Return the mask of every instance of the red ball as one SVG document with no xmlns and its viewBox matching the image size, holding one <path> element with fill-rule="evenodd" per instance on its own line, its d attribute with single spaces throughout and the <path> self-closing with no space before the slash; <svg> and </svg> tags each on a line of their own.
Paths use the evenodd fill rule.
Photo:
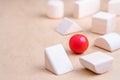
<svg viewBox="0 0 120 80">
<path fill-rule="evenodd" d="M 77 54 L 82 54 L 86 49 L 87 51 L 88 45 L 89 47 L 89 42 L 87 38 L 88 37 L 83 36 L 85 35 L 79 34 L 75 34 L 77 35 L 73 35 L 70 39 L 69 42 L 69 46 L 72 51 Z"/>
</svg>

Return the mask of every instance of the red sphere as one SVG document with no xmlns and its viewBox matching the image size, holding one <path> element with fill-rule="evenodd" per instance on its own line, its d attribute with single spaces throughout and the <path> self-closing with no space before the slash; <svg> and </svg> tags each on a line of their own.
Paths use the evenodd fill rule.
<svg viewBox="0 0 120 80">
<path fill-rule="evenodd" d="M 73 35 L 70 39 L 69 42 L 69 46 L 72 51 L 77 54 L 81 54 L 88 48 L 89 44 L 87 37 L 83 36 L 85 35 L 79 34 L 75 34 L 77 35 Z"/>
</svg>

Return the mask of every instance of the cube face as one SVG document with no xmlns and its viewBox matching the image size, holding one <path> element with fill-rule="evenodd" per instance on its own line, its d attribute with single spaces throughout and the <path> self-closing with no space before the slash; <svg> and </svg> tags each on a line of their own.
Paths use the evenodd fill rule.
<svg viewBox="0 0 120 80">
<path fill-rule="evenodd" d="M 114 32 L 116 27 L 116 16 L 114 14 L 112 18 L 111 16 L 111 19 L 108 20 L 109 24 L 108 22 L 107 27 L 108 27 L 106 31 L 108 32 L 106 33 Z"/>
<path fill-rule="evenodd" d="M 53 47 L 46 48 L 45 52 L 46 60 L 47 64 L 46 62 L 46 68 L 54 73 L 58 75 L 61 74 L 68 72 L 73 70 L 73 67 L 65 51 L 64 50 L 64 49 L 60 43 L 59 45 L 51 46 Z"/>
<path fill-rule="evenodd" d="M 100 52 L 96 52 L 91 54 L 90 54 L 80 57 L 80 61 L 83 66 L 96 73 L 100 74 L 106 72 L 110 69 L 111 66 L 113 61 L 113 57 L 109 56 L 104 53 Z"/>
<path fill-rule="evenodd" d="M 47 12 L 47 16 L 50 18 L 62 18 L 64 15 L 64 5 L 62 1 L 57 1 L 51 0 L 49 2 L 48 0 L 48 5 L 47 9 L 48 7 Z"/>
<path fill-rule="evenodd" d="M 89 9 L 89 2 L 85 1 L 87 2 L 83 2 L 82 4 L 78 4 L 79 8 L 78 6 L 78 11 L 79 17 L 78 15 L 79 18 L 82 17 L 88 16 L 90 14 Z"/>
<path fill-rule="evenodd" d="M 108 10 L 109 12 L 117 15 L 120 15 L 120 9 L 119 11 L 120 5 L 120 0 L 112 0 L 110 1 L 108 7 L 109 5 Z"/>
<path fill-rule="evenodd" d="M 101 12 L 103 11 L 99 12 L 92 17 L 94 17 L 100 19 L 108 20 L 112 18 L 113 16 L 114 15 L 106 12 Z"/>
<path fill-rule="evenodd" d="M 92 24 L 93 28 L 92 26 L 92 32 L 96 33 L 103 34 L 107 33 L 107 21 L 102 19 L 94 18 L 92 20 Z"/>
<path fill-rule="evenodd" d="M 74 17 L 79 18 L 85 17 L 90 15 L 96 12 L 100 9 L 100 0 L 91 0 L 93 1 L 85 0 L 77 0 L 79 1 L 75 1 L 74 5 L 74 9 L 73 13 Z"/>
<path fill-rule="evenodd" d="M 81 16 L 79 14 L 80 10 L 80 6 L 76 1 L 74 4 L 73 15 L 75 18 L 79 18 Z"/>
<path fill-rule="evenodd" d="M 91 31 L 96 33 L 103 34 L 109 33 L 114 31 L 116 25 L 116 21 L 115 16 L 116 15 L 104 12 L 100 12 L 96 14 L 92 17 L 92 26 L 93 26 L 91 30 Z"/>
<path fill-rule="evenodd" d="M 85 14 L 86 15 L 85 11 L 82 11 L 87 9 L 85 9 L 86 1 L 81 1 L 83 0 L 80 1 L 75 1 L 74 6 L 73 16 L 77 18 L 84 17 L 84 16 Z M 87 8 L 87 7 L 86 6 L 86 8 Z M 84 15 L 83 15 L 83 14 L 84 14 Z"/>
</svg>

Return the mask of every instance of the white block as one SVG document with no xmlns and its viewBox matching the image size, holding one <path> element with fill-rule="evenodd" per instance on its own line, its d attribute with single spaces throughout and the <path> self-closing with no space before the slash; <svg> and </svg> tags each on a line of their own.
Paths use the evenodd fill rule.
<svg viewBox="0 0 120 80">
<path fill-rule="evenodd" d="M 77 18 L 85 17 L 97 12 L 98 11 L 100 10 L 100 0 L 76 0 L 74 3 L 73 16 Z"/>
<path fill-rule="evenodd" d="M 64 17 L 64 5 L 63 1 L 59 0 L 49 0 L 48 3 L 47 16 L 50 18 L 60 18 Z"/>
<path fill-rule="evenodd" d="M 116 33 L 110 33 L 108 34 L 107 34 L 103 36 L 98 37 L 95 41 L 94 44 L 96 46 L 104 49 L 112 52 L 112 51 L 116 50 L 120 48 L 120 35 L 119 35 Z"/>
<path fill-rule="evenodd" d="M 93 53 L 80 57 L 80 61 L 83 66 L 88 69 L 98 74 L 101 74 L 106 72 L 109 71 L 112 65 L 113 59 L 114 58 L 104 53 L 100 52 L 96 52 L 94 53 Z"/>
<path fill-rule="evenodd" d="M 45 51 L 45 63 L 46 69 L 47 69 L 52 72 L 58 75 L 68 72 L 73 70 L 73 67 L 64 49 L 61 44 L 56 45 L 51 47 L 46 48 Z"/>
<path fill-rule="evenodd" d="M 118 15 L 120 15 L 120 0 L 111 0 L 109 3 L 108 7 L 108 11 L 111 13 Z"/>
<path fill-rule="evenodd" d="M 108 13 L 104 12 L 100 12 L 96 14 L 92 17 L 92 26 L 91 31 L 99 34 L 104 34 L 109 33 L 114 31 L 116 26 L 116 16 L 113 14 Z"/>
<path fill-rule="evenodd" d="M 104 11 L 108 11 L 108 4 L 110 0 L 100 0 L 101 2 L 101 10 Z"/>
<path fill-rule="evenodd" d="M 60 34 L 64 35 L 76 32 L 81 31 L 82 31 L 82 28 L 79 26 L 73 21 L 67 18 L 64 18 L 59 25 L 56 30 L 58 30 L 56 31 L 60 33 Z"/>
</svg>

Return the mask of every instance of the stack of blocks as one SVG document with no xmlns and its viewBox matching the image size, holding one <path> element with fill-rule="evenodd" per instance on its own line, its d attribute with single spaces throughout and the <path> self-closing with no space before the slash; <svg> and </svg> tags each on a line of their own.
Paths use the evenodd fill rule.
<svg viewBox="0 0 120 80">
<path fill-rule="evenodd" d="M 73 13 L 74 17 L 79 18 L 81 18 L 92 14 L 95 13 L 100 10 L 100 6 L 101 6 L 101 10 L 107 11 L 107 9 L 109 13 L 105 12 L 99 12 L 96 14 L 92 16 L 92 25 L 91 32 L 92 32 L 104 35 L 99 37 L 94 41 L 94 45 L 98 47 L 106 50 L 112 52 L 120 48 L 120 35 L 114 32 L 116 25 L 116 15 L 120 15 L 120 9 L 119 11 L 120 5 L 120 0 L 91 0 L 93 1 L 87 0 L 76 0 L 74 4 L 74 9 Z M 48 70 L 58 75 L 69 72 L 73 70 L 73 66 L 71 62 L 68 57 L 66 52 L 61 43 L 57 45 L 53 46 L 45 49 L 45 65 Z M 113 57 L 108 55 L 104 53 L 99 51 L 100 52 L 96 52 L 83 56 L 80 57 L 80 63 L 86 68 L 98 74 L 101 74 L 107 72 L 111 68 L 113 60 Z M 59 25 L 56 30 L 61 34 L 64 35 L 80 31 L 84 31 L 83 30 L 78 24 L 71 20 L 67 18 L 64 18 Z M 59 18 L 64 17 L 64 6 L 63 2 L 59 1 L 57 1 L 58 4 L 56 5 L 56 1 L 53 0 L 49 2 L 48 7 L 48 14 L 47 12 L 48 17 L 53 18 Z M 101 1 L 104 4 L 100 4 Z"/>
</svg>

